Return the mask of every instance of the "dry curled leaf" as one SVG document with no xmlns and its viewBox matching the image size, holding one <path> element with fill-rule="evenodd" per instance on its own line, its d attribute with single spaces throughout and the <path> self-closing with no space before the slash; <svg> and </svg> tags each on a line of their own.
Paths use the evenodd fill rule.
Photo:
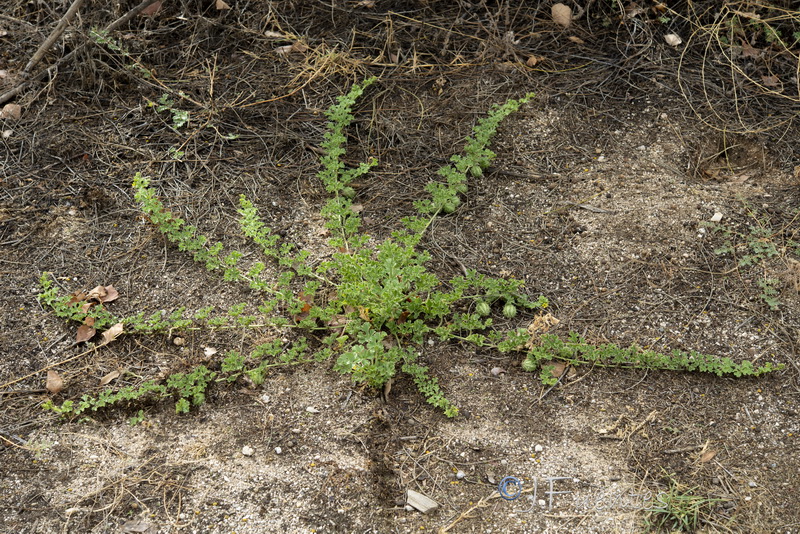
<svg viewBox="0 0 800 534">
<path fill-rule="evenodd" d="M 96 330 L 90 326 L 84 324 L 79 327 L 76 336 L 76 343 L 79 343 L 87 341 L 94 337 Z"/>
<path fill-rule="evenodd" d="M 289 45 L 282 46 L 275 49 L 276 53 L 283 55 L 287 55 L 295 52 L 302 53 L 308 50 L 309 47 L 300 41 L 295 41 L 293 44 Z"/>
<path fill-rule="evenodd" d="M 529 67 L 533 67 L 545 59 L 544 57 L 540 56 L 532 55 L 527 59 L 526 64 Z"/>
<path fill-rule="evenodd" d="M 563 361 L 557 360 L 559 361 L 547 361 L 542 363 L 541 366 L 543 368 L 550 368 L 551 375 L 555 378 L 561 378 L 567 368 L 567 364 Z"/>
<path fill-rule="evenodd" d="M 120 376 L 121 374 L 119 370 L 115 370 L 107 374 L 99 380 L 99 386 L 106 386 L 112 381 Z"/>
<path fill-rule="evenodd" d="M 554 22 L 564 28 L 568 28 L 572 22 L 572 9 L 567 5 L 560 3 L 556 3 L 551 8 L 551 15 Z"/>
<path fill-rule="evenodd" d="M 531 349 L 538 345 L 542 335 L 548 333 L 553 328 L 557 326 L 560 322 L 556 317 L 551 314 L 547 313 L 542 315 L 537 315 L 527 328 L 527 332 L 530 337 L 525 346 L 526 348 Z"/>
<path fill-rule="evenodd" d="M 223 0 L 216 0 L 215 3 L 215 8 L 218 10 L 229 10 L 230 6 Z"/>
<path fill-rule="evenodd" d="M 742 47 L 741 49 L 742 57 L 749 58 L 757 58 L 762 55 L 762 50 L 753 47 L 750 43 L 745 40 L 742 40 Z"/>
<path fill-rule="evenodd" d="M 716 456 L 717 452 L 713 450 L 708 450 L 701 455 L 699 461 L 702 463 L 707 463 L 713 459 Z"/>
<path fill-rule="evenodd" d="M 162 0 L 157 0 L 151 4 L 140 11 L 140 15 L 147 16 L 152 16 L 159 12 L 162 6 Z"/>
<path fill-rule="evenodd" d="M 21 106 L 17 104 L 9 103 L 4 106 L 0 112 L 0 119 L 9 119 L 18 120 L 21 118 L 21 114 L 22 110 Z"/>
<path fill-rule="evenodd" d="M 120 534 L 157 534 L 158 530 L 158 525 L 149 523 L 141 520 L 129 520 L 123 524 L 120 530 Z"/>
<path fill-rule="evenodd" d="M 122 322 L 121 322 L 114 325 L 105 331 L 104 331 L 102 335 L 103 339 L 102 344 L 104 345 L 109 343 L 114 340 L 118 337 L 123 333 L 124 327 Z"/>
<path fill-rule="evenodd" d="M 577 44 L 585 44 L 585 41 L 580 38 L 576 36 L 569 36 L 568 39 L 573 42 Z"/>
<path fill-rule="evenodd" d="M 679 45 L 682 43 L 682 39 L 676 34 L 672 33 L 664 35 L 664 38 L 667 44 L 674 47 Z"/>
<path fill-rule="evenodd" d="M 63 380 L 58 374 L 58 373 L 52 370 L 48 370 L 47 373 L 46 385 L 45 386 L 48 392 L 52 394 L 56 394 L 60 392 L 63 388 L 64 384 Z"/>
<path fill-rule="evenodd" d="M 107 293 L 105 286 L 97 286 L 90 291 L 86 297 L 87 300 L 96 300 L 102 303 Z"/>
<path fill-rule="evenodd" d="M 104 303 L 115 301 L 119 296 L 119 292 L 111 285 L 109 285 L 104 288 L 106 293 L 104 298 L 100 301 Z"/>
<path fill-rule="evenodd" d="M 761 77 L 763 85 L 767 87 L 771 87 L 772 88 L 781 86 L 780 79 L 774 75 L 769 76 L 763 76 Z"/>
</svg>

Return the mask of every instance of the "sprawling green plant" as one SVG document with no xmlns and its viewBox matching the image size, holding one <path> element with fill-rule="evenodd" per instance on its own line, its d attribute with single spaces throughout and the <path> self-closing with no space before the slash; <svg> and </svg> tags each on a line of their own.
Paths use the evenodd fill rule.
<svg viewBox="0 0 800 534">
<path fill-rule="evenodd" d="M 244 265 L 241 251 L 224 252 L 222 243 L 213 243 L 164 206 L 147 178 L 137 173 L 133 182 L 136 199 L 153 224 L 173 243 L 211 271 L 220 271 L 226 281 L 241 281 L 264 296 L 256 306 L 243 302 L 216 316 L 208 308 L 186 318 L 183 309 L 170 315 L 121 319 L 133 332 L 188 328 L 201 319 L 212 326 L 261 326 L 288 327 L 305 331 L 321 341 L 314 355 L 315 361 L 335 357 L 334 368 L 361 383 L 380 388 L 400 371 L 409 374 L 428 401 L 453 417 L 458 411 L 444 396 L 438 384 L 420 358 L 422 343 L 432 337 L 496 346 L 507 337 L 505 332 L 492 330 L 492 305 L 497 305 L 506 317 L 515 317 L 518 308 L 536 309 L 547 305 L 546 297 L 530 300 L 522 291 L 522 281 L 495 279 L 472 271 L 444 282 L 425 267 L 431 256 L 418 246 L 435 217 L 455 210 L 467 188 L 468 176 L 480 176 L 496 155 L 487 148 L 501 121 L 530 99 L 532 95 L 494 107 L 474 128 L 474 135 L 467 140 L 463 155 L 457 155 L 437 173 L 442 178 L 425 187 L 430 197 L 416 203 L 417 214 L 403 219 L 403 226 L 381 243 L 375 243 L 361 231 L 361 218 L 353 207 L 354 189 L 349 185 L 378 163 L 373 159 L 348 169 L 343 162 L 346 141 L 345 130 L 353 120 L 352 106 L 374 78 L 355 86 L 327 111 L 328 128 L 323 141 L 322 168 L 318 176 L 331 196 L 321 211 L 332 236 L 329 242 L 333 252 L 329 259 L 312 267 L 308 252 L 282 241 L 260 218 L 251 200 L 241 197 L 239 209 L 241 231 L 260 247 L 264 260 Z M 231 380 L 243 373 L 260 379 L 280 346 L 268 349 L 258 348 L 249 356 L 229 354 L 222 363 L 220 379 Z M 42 278 L 42 300 L 55 307 L 59 316 L 83 321 L 80 309 L 70 305 L 67 297 L 58 297 L 47 276 Z M 188 397 L 200 398 L 184 392 L 179 395 L 178 411 L 189 409 Z M 274 262 L 279 274 L 273 278 L 265 276 L 268 261 Z M 121 320 L 109 314 L 98 323 L 103 327 Z M 84 410 L 97 405 L 84 399 Z M 67 411 L 77 412 L 73 405 L 66 405 Z M 285 363 L 304 359 L 292 356 Z"/>
<path fill-rule="evenodd" d="M 707 355 L 692 351 L 688 352 L 677 350 L 664 354 L 634 346 L 623 348 L 615 344 L 593 345 L 577 334 L 572 332 L 567 340 L 551 334 L 540 335 L 537 343 L 529 350 L 522 365 L 525 370 L 532 371 L 539 370 L 544 384 L 555 384 L 557 379 L 552 372 L 552 362 L 558 360 L 576 366 L 584 364 L 603 367 L 702 372 L 736 377 L 759 376 L 778 369 L 783 369 L 783 365 L 774 365 L 768 362 L 760 366 L 754 366 L 749 360 L 737 364 L 730 358 Z"/>
<path fill-rule="evenodd" d="M 308 252 L 282 240 L 261 219 L 254 204 L 242 195 L 239 201 L 239 222 L 242 232 L 261 249 L 263 260 L 245 262 L 242 251 L 224 251 L 223 243 L 214 243 L 165 207 L 147 178 L 137 173 L 133 181 L 135 197 L 152 223 L 173 243 L 211 271 L 220 272 L 226 281 L 246 283 L 259 297 L 232 306 L 223 314 L 206 307 L 188 317 L 183 309 L 170 313 L 119 319 L 102 310 L 92 311 L 97 329 L 123 321 L 128 332 L 169 331 L 202 327 L 253 328 L 270 326 L 304 333 L 292 342 L 277 341 L 258 346 L 248 355 L 229 351 L 216 372 L 203 368 L 201 375 L 174 375 L 164 384 L 147 383 L 139 389 L 126 389 L 51 408 L 64 414 L 75 415 L 119 401 L 144 397 L 176 397 L 176 410 L 182 412 L 203 401 L 205 389 L 213 381 L 232 381 L 243 375 L 259 385 L 270 367 L 335 358 L 334 369 L 370 386 L 381 387 L 401 372 L 408 374 L 429 403 L 443 410 L 447 416 L 455 416 L 459 410 L 445 397 L 437 381 L 421 359 L 423 343 L 433 339 L 463 342 L 507 352 L 533 346 L 525 362 L 525 369 L 534 370 L 546 359 L 565 359 L 573 363 L 600 361 L 584 341 L 572 338 L 567 345 L 555 337 L 534 344 L 526 329 L 505 330 L 494 328 L 492 313 L 514 319 L 519 309 L 536 310 L 549 305 L 544 295 L 532 300 L 522 292 L 523 281 L 489 277 L 467 269 L 465 275 L 443 280 L 426 268 L 430 255 L 419 245 L 435 217 L 455 211 L 468 187 L 468 178 L 480 176 L 496 156 L 488 147 L 501 121 L 531 98 L 531 94 L 495 107 L 475 125 L 462 154 L 451 157 L 450 163 L 437 171 L 440 179 L 425 186 L 429 196 L 415 203 L 416 214 L 404 218 L 390 237 L 378 243 L 361 231 L 361 218 L 352 203 L 356 193 L 350 184 L 378 163 L 372 159 L 350 168 L 343 161 L 346 141 L 345 130 L 353 120 L 352 108 L 364 89 L 374 82 L 374 77 L 351 89 L 327 111 L 328 125 L 322 145 L 324 152 L 318 177 L 331 196 L 321 210 L 331 234 L 329 259 L 314 265 Z M 617 349 L 621 356 L 614 354 L 604 360 L 609 365 L 631 365 L 631 357 L 645 367 L 753 374 L 768 371 L 727 363 L 714 366 L 711 356 L 698 363 L 694 353 L 676 363 L 666 363 L 655 355 L 635 349 Z M 87 313 L 64 297 L 59 297 L 48 276 L 42 276 L 42 299 L 64 318 L 83 321 Z M 552 374 L 542 373 L 545 382 L 553 380 Z M 596 349 L 608 357 L 610 347 Z"/>
</svg>

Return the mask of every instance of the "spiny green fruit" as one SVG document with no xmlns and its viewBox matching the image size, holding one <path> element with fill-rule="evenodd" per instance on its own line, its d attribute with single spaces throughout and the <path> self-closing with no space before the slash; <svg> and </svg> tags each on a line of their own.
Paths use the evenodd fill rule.
<svg viewBox="0 0 800 534">
<path fill-rule="evenodd" d="M 509 302 L 504 305 L 503 310 L 503 315 L 507 318 L 513 318 L 515 317 L 517 313 L 517 309 L 515 305 Z"/>
<path fill-rule="evenodd" d="M 346 186 L 348 187 L 344 187 L 341 191 L 342 196 L 346 198 L 350 199 L 354 198 L 356 193 L 354 189 L 352 187 Z"/>
<path fill-rule="evenodd" d="M 454 189 L 457 193 L 461 193 L 463 194 L 467 193 L 468 189 L 468 186 L 464 183 L 460 183 L 454 187 Z"/>
<path fill-rule="evenodd" d="M 473 177 L 481 177 L 483 174 L 483 170 L 480 165 L 475 165 L 470 168 L 470 171 Z"/>
<path fill-rule="evenodd" d="M 476 311 L 479 315 L 483 316 L 487 316 L 491 313 L 491 309 L 489 304 L 485 301 L 479 301 L 476 306 Z"/>
</svg>

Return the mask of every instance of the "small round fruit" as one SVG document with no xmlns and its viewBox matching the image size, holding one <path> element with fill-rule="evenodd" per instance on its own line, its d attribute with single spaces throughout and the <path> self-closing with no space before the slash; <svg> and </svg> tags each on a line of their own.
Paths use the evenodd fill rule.
<svg viewBox="0 0 800 534">
<path fill-rule="evenodd" d="M 503 308 L 503 315 L 507 318 L 514 318 L 517 314 L 517 309 L 515 305 L 511 303 L 506 303 L 504 307 Z"/>
<path fill-rule="evenodd" d="M 481 177 L 483 174 L 483 170 L 480 165 L 476 165 L 471 167 L 470 171 L 473 177 Z"/>
<path fill-rule="evenodd" d="M 484 317 L 490 315 L 491 311 L 490 305 L 484 301 L 479 301 L 476 306 L 476 312 L 480 315 Z"/>
<path fill-rule="evenodd" d="M 467 185 L 463 183 L 460 183 L 454 187 L 454 189 L 457 193 L 461 193 L 463 194 L 467 193 L 468 189 Z"/>
<path fill-rule="evenodd" d="M 346 198 L 350 199 L 354 198 L 356 193 L 355 191 L 352 187 L 346 186 L 348 187 L 344 187 L 341 191 L 342 196 Z"/>
</svg>

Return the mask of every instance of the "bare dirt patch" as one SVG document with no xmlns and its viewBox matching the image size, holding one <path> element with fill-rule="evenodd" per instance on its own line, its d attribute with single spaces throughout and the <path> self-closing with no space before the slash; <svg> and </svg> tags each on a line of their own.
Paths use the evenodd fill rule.
<svg viewBox="0 0 800 534">
<path fill-rule="evenodd" d="M 548 12 L 454 2 L 452 6 L 338 6 L 278 2 L 223 11 L 193 5 L 167 6 L 159 17 L 135 19 L 120 38 L 128 55 L 92 43 L 49 84 L 34 86 L 20 96 L 24 118 L 5 122 L 0 209 L 0 269 L 4 279 L 0 374 L 1 530 L 11 532 L 590 532 L 646 532 L 647 510 L 659 506 L 672 482 L 714 502 L 702 512 L 707 532 L 796 532 L 800 526 L 796 347 L 798 336 L 798 130 L 790 120 L 779 131 L 726 133 L 691 112 L 710 103 L 684 94 L 695 70 L 720 67 L 690 54 L 683 59 L 683 86 L 673 76 L 681 51 L 601 25 L 603 13 L 589 13 L 575 31 L 596 38 L 595 56 L 552 27 Z M 113 283 L 122 297 L 112 305 L 119 315 L 215 305 L 223 309 L 254 294 L 225 283 L 167 243 L 138 211 L 129 183 L 137 170 L 152 177 L 168 206 L 217 239 L 247 248 L 236 227 L 236 202 L 242 192 L 253 199 L 274 229 L 323 258 L 329 255 L 319 213 L 326 194 L 316 177 L 326 107 L 368 72 L 380 78 L 358 105 L 348 161 L 377 157 L 380 166 L 355 185 L 368 233 L 380 238 L 394 230 L 488 106 L 535 89 L 537 99 L 505 122 L 493 148 L 499 156 L 483 177 L 475 179 L 457 212 L 438 219 L 425 240 L 435 271 L 449 277 L 465 268 L 524 280 L 530 296 L 547 295 L 561 335 L 574 330 L 594 343 L 638 344 L 658 351 L 694 350 L 735 359 L 786 364 L 785 369 L 756 379 L 594 367 L 567 368 L 557 387 L 546 386 L 520 368 L 521 357 L 430 340 L 422 356 L 462 414 L 451 421 L 425 403 L 408 377 L 398 376 L 387 399 L 333 372 L 330 363 L 275 368 L 257 389 L 242 381 L 212 386 L 204 404 L 179 417 L 170 402 L 124 406 L 65 421 L 40 406 L 100 393 L 100 378 L 124 369 L 118 387 L 218 362 L 203 349 L 238 350 L 283 332 L 240 333 L 195 331 L 153 336 L 125 336 L 97 350 L 73 342 L 76 324 L 65 324 L 36 302 L 39 274 L 51 271 L 66 293 Z M 37 48 L 36 23 L 56 23 L 58 13 L 30 13 L 22 6 L 1 21 L 18 37 L 14 53 L 0 55 L 12 71 Z M 189 112 L 189 127 L 175 128 L 173 110 L 155 110 L 163 93 L 182 90 L 190 97 L 171 106 Z M 102 27 L 121 14 L 97 12 L 64 39 L 65 46 L 85 43 L 90 22 Z M 436 500 L 440 508 L 425 515 L 405 508 L 408 489 Z M 514 502 L 498 498 L 497 485 L 506 475 L 521 479 L 523 494 Z M 642 15 L 613 25 L 660 37 L 654 17 Z M 62 375 L 66 387 L 54 397 L 45 390 L 46 367 Z M 774 96 L 752 93 L 754 114 Z M 631 56 L 610 45 L 621 41 L 643 54 Z M 286 53 L 278 48 L 300 41 L 309 48 Z M 720 95 L 714 111 L 734 115 Z M 524 327 L 535 318 L 529 314 L 507 322 Z M 535 54 L 547 56 L 544 65 L 526 61 Z M 788 116 L 775 106 L 775 124 Z M 142 409 L 143 422 L 127 424 Z"/>
</svg>

